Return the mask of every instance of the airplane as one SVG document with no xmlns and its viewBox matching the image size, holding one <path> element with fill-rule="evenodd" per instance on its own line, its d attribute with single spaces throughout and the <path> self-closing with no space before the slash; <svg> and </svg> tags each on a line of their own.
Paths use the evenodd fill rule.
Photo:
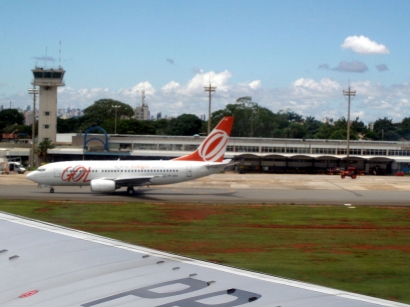
<svg viewBox="0 0 410 307">
<path fill-rule="evenodd" d="M 91 186 L 92 192 L 112 192 L 122 187 L 127 187 L 127 193 L 132 196 L 135 192 L 134 187 L 171 184 L 199 178 L 223 171 L 231 159 L 223 159 L 226 150 L 234 119 L 231 115 L 223 118 L 196 150 L 190 154 L 167 161 L 157 160 L 146 161 L 142 160 L 126 161 L 79 161 L 57 162 L 44 165 L 26 175 L 26 178 L 39 184 L 40 187 L 50 187 L 50 193 L 54 193 L 54 186 Z"/>
<path fill-rule="evenodd" d="M 0 306 L 15 307 L 113 307 L 143 306 L 148 307 L 233 307 L 238 306 L 261 307 L 318 307 L 322 306 L 343 307 L 410 307 L 410 305 L 279 277 L 222 265 L 164 252 L 49 223 L 0 212 Z"/>
</svg>

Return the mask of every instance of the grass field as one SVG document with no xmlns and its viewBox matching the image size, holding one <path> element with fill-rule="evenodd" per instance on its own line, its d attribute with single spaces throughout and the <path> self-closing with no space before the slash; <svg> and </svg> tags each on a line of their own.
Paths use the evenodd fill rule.
<svg viewBox="0 0 410 307">
<path fill-rule="evenodd" d="M 410 208 L 402 207 L 374 207 L 366 206 L 350 208 L 344 206 L 248 205 L 221 205 L 125 203 L 91 203 L 1 200 L 0 210 L 73 228 L 153 248 L 228 265 L 309 282 L 335 288 L 402 302 L 410 303 Z"/>
</svg>

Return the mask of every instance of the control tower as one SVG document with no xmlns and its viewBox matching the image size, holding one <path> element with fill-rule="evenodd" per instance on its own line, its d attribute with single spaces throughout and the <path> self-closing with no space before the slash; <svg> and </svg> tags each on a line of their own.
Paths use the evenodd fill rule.
<svg viewBox="0 0 410 307">
<path fill-rule="evenodd" d="M 57 87 L 65 85 L 63 79 L 65 72 L 60 66 L 58 69 L 49 69 L 38 67 L 32 70 L 34 77 L 32 84 L 34 87 L 39 86 L 39 103 L 38 126 L 38 142 L 40 143 L 45 140 L 49 140 L 54 144 L 56 143 L 57 125 Z"/>
</svg>

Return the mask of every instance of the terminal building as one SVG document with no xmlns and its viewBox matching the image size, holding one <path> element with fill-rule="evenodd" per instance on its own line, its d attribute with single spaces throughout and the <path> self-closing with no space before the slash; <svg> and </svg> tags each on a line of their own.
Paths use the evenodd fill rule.
<svg viewBox="0 0 410 307">
<path fill-rule="evenodd" d="M 350 141 L 350 152 L 347 158 L 347 141 L 339 140 L 252 138 L 244 138 L 230 137 L 225 157 L 236 161 L 235 169 L 246 172 L 301 173 L 324 173 L 333 168 L 345 168 L 352 165 L 364 173 L 375 174 L 394 174 L 398 171 L 410 172 L 410 142 L 364 141 Z M 86 134 L 57 134 L 57 147 L 48 151 L 50 162 L 73 160 L 95 160 L 118 159 L 126 160 L 137 159 L 170 159 L 181 156 L 193 151 L 198 147 L 205 137 L 169 136 L 124 135 Z"/>
<path fill-rule="evenodd" d="M 329 169 L 353 166 L 366 174 L 391 175 L 399 171 L 410 172 L 410 142 L 366 141 L 355 140 L 350 142 L 350 149 L 349 158 L 347 158 L 347 142 L 343 140 L 291 139 L 269 138 L 246 138 L 230 137 L 225 157 L 231 159 L 236 163 L 235 167 L 238 171 L 249 172 L 288 173 L 326 173 Z M 206 137 L 199 136 L 167 136 L 145 135 L 109 135 L 104 132 L 96 134 L 93 127 L 93 133 L 69 134 L 56 134 L 56 148 L 48 150 L 47 162 L 51 162 L 75 160 L 135 160 L 170 159 L 184 155 L 195 150 Z M 19 161 L 28 166 L 31 153 L 31 144 L 13 143 L 0 143 L 0 156 L 7 158 L 11 161 Z"/>
</svg>

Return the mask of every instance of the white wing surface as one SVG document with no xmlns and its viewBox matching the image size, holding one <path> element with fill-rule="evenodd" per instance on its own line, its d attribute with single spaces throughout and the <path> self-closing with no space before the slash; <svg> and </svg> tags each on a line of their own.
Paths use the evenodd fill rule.
<svg viewBox="0 0 410 307">
<path fill-rule="evenodd" d="M 153 250 L 91 234 L 37 221 L 6 214 L 0 212 L 0 306 L 14 307 L 21 306 L 40 307 L 76 306 L 91 307 L 130 306 L 193 307 L 270 306 L 293 307 L 299 306 L 308 307 L 328 306 L 339 307 L 410 306 L 407 305 L 272 276 L 247 271 L 201 261 Z"/>
</svg>

